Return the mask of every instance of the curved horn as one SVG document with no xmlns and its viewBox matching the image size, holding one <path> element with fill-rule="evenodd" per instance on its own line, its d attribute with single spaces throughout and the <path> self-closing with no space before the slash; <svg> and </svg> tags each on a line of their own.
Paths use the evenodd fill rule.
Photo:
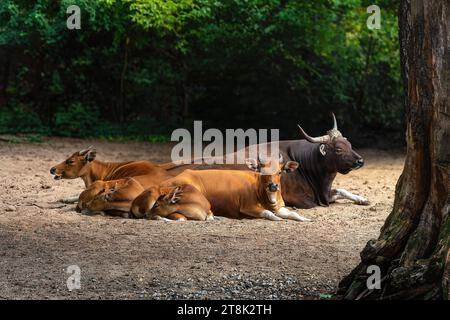
<svg viewBox="0 0 450 320">
<path fill-rule="evenodd" d="M 302 128 L 299 124 L 298 126 L 299 128 L 301 133 L 305 138 L 308 141 L 312 143 L 326 143 L 330 141 L 330 136 L 328 135 L 321 136 L 319 137 L 312 137 L 307 134 Z"/>
<path fill-rule="evenodd" d="M 333 130 L 338 130 L 336 117 L 335 116 L 333 112 L 331 112 L 331 114 L 333 118 Z"/>
<path fill-rule="evenodd" d="M 337 125 L 337 121 L 335 116 L 333 112 L 331 114 L 333 118 L 333 128 L 328 131 L 327 132 L 330 137 L 331 140 L 338 137 L 342 137 L 342 133 L 338 130 Z"/>
<path fill-rule="evenodd" d="M 90 151 L 90 149 L 91 151 L 93 147 L 92 145 L 90 146 L 86 149 L 79 151 L 79 155 L 83 156 L 84 155 Z"/>
</svg>

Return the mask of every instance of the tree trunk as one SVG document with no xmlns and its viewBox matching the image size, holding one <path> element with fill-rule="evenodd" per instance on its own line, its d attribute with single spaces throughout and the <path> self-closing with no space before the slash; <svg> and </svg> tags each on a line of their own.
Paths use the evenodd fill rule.
<svg viewBox="0 0 450 320">
<path fill-rule="evenodd" d="M 406 136 L 407 150 L 405 166 L 397 184 L 393 209 L 382 228 L 378 240 L 370 240 L 361 253 L 361 262 L 346 278 L 341 281 L 338 293 L 347 299 L 449 299 L 450 250 L 450 178 L 450 0 L 402 0 L 399 13 L 401 68 L 405 91 L 405 102 L 407 126 Z M 378 265 L 381 271 L 381 289 L 368 289 L 367 280 L 372 274 L 367 271 L 369 265 Z"/>
</svg>

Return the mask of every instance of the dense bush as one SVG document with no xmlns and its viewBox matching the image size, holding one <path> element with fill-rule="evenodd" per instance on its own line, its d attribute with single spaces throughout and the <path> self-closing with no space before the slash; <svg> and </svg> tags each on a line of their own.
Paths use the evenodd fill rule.
<svg viewBox="0 0 450 320">
<path fill-rule="evenodd" d="M 370 31 L 366 26 L 366 7 L 373 2 L 358 0 L 278 0 L 85 0 L 37 1 L 2 0 L 0 4 L 0 131 L 28 132 L 33 131 L 65 136 L 144 137 L 166 135 L 176 126 L 190 126 L 194 119 L 205 120 L 205 125 L 222 128 L 251 127 L 279 127 L 283 138 L 296 136 L 296 123 L 300 122 L 315 135 L 330 126 L 329 111 L 336 112 L 345 133 L 362 141 L 369 136 L 402 131 L 402 95 L 399 68 L 396 9 L 398 1 L 378 1 L 382 15 L 382 29 Z M 76 3 L 81 9 L 81 30 L 67 30 L 66 25 L 66 7 Z"/>
<path fill-rule="evenodd" d="M 93 107 L 90 108 L 80 103 L 74 103 L 69 105 L 67 109 L 59 110 L 55 113 L 54 126 L 55 130 L 59 133 L 64 136 L 78 136 L 82 137 L 91 136 L 95 134 L 96 128 L 96 123 L 100 117 L 98 111 Z"/>
</svg>

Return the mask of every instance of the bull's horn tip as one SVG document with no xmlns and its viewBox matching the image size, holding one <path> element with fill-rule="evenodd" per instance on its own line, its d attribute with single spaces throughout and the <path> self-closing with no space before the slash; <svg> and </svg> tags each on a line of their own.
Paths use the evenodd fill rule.
<svg viewBox="0 0 450 320">
<path fill-rule="evenodd" d="M 331 113 L 333 120 L 333 129 L 337 130 L 337 122 L 334 112 L 331 112 Z"/>
</svg>

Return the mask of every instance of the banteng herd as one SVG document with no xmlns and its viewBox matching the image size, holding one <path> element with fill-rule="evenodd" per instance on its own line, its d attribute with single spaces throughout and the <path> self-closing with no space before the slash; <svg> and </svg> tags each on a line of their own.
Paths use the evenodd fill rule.
<svg viewBox="0 0 450 320">
<path fill-rule="evenodd" d="M 169 163 L 157 164 L 146 161 L 104 162 L 96 159 L 96 151 L 91 147 L 74 153 L 66 160 L 49 170 L 56 180 L 82 178 L 86 188 L 78 197 L 63 200 L 70 202 L 77 202 L 77 211 L 89 213 L 99 213 L 120 216 L 127 218 L 143 218 L 165 220 L 211 220 L 218 216 L 238 219 L 247 218 L 263 218 L 275 221 L 286 219 L 301 221 L 310 221 L 285 206 L 305 209 L 320 205 L 326 206 L 339 199 L 348 199 L 358 204 L 367 205 L 369 200 L 343 189 L 332 189 L 332 185 L 337 173 L 346 174 L 363 166 L 364 162 L 361 156 L 352 150 L 351 144 L 338 130 L 336 120 L 333 114 L 334 125 L 325 135 L 318 137 L 311 137 L 299 126 L 300 131 L 304 138 L 299 140 L 278 141 L 276 146 L 271 143 L 257 145 L 257 150 L 266 150 L 266 154 L 276 147 L 278 151 L 278 157 L 267 157 L 259 153 L 256 158 L 247 157 L 244 164 Z M 250 155 L 249 146 L 244 151 L 246 155 Z"/>
</svg>

